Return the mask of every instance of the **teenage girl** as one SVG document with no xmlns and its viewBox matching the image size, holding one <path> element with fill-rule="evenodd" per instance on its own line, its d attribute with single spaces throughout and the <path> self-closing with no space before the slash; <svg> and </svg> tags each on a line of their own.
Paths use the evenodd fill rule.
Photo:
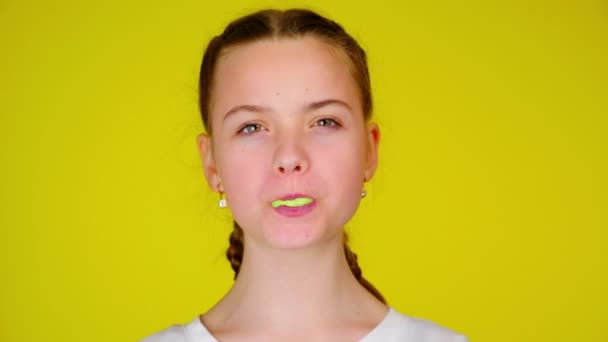
<svg viewBox="0 0 608 342">
<path fill-rule="evenodd" d="M 147 338 L 143 342 L 281 341 L 448 342 L 464 342 L 465 337 L 431 322 L 406 316 L 387 305 L 381 294 L 363 277 L 355 254 L 350 250 L 343 228 L 357 210 L 360 200 L 365 196 L 364 183 L 372 178 L 378 163 L 379 127 L 371 121 L 372 97 L 365 51 L 340 25 L 309 10 L 265 10 L 240 18 L 229 24 L 222 34 L 211 40 L 204 55 L 200 75 L 200 108 L 207 133 L 199 136 L 198 142 L 208 185 L 220 195 L 219 208 L 229 208 L 235 220 L 227 255 L 235 274 L 235 282 L 229 292 L 210 310 L 187 324 L 173 326 Z"/>
</svg>

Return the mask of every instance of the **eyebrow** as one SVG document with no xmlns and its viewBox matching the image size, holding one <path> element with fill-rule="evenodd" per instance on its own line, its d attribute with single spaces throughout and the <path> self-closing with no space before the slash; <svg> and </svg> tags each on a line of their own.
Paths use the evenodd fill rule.
<svg viewBox="0 0 608 342">
<path fill-rule="evenodd" d="M 225 121 L 230 115 L 243 111 L 256 113 L 272 111 L 270 107 L 251 105 L 240 105 L 235 107 L 234 107 L 227 112 L 224 116 L 223 120 Z"/>
<path fill-rule="evenodd" d="M 335 99 L 326 99 L 328 100 L 324 100 L 316 102 L 310 103 L 307 107 L 308 110 L 312 110 L 319 109 L 326 106 L 333 105 L 338 105 L 344 107 L 350 112 L 352 113 L 352 108 L 345 102 L 341 100 Z"/>
<path fill-rule="evenodd" d="M 322 108 L 326 106 L 333 105 L 337 105 L 345 108 L 352 113 L 352 108 L 344 101 L 336 99 L 325 99 L 327 100 L 318 101 L 310 103 L 303 107 L 308 111 Z M 238 112 L 244 111 L 249 112 L 255 113 L 268 112 L 272 112 L 271 108 L 266 106 L 250 105 L 240 105 L 233 108 L 226 112 L 223 119 L 225 121 L 227 117 Z"/>
</svg>

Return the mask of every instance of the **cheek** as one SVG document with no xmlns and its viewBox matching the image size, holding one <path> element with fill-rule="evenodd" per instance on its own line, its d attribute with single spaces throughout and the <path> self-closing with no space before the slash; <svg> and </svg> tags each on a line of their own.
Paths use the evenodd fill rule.
<svg viewBox="0 0 608 342">
<path fill-rule="evenodd" d="M 360 187 L 363 181 L 363 175 L 364 155 L 362 152 L 362 147 L 360 141 L 356 139 L 345 140 L 343 144 L 337 144 L 330 148 L 326 146 L 323 153 L 323 159 L 321 162 L 322 174 L 325 175 L 335 191 L 342 195 L 338 197 L 351 197 L 356 194 L 360 194 Z"/>
<path fill-rule="evenodd" d="M 256 198 L 255 194 L 260 185 L 259 184 L 263 178 L 263 173 L 265 169 L 262 155 L 258 153 L 252 153 L 235 148 L 221 151 L 223 157 L 218 163 L 220 170 L 220 174 L 228 202 L 233 211 L 237 211 L 243 208 L 252 207 L 250 202 Z"/>
<path fill-rule="evenodd" d="M 330 226 L 338 228 L 343 226 L 352 218 L 360 204 L 363 175 L 359 156 L 353 155 L 356 151 L 348 150 L 349 153 L 335 153 L 324 168 L 323 171 L 326 176 L 327 190 L 328 195 L 326 199 L 327 212 L 332 214 L 328 218 Z"/>
</svg>

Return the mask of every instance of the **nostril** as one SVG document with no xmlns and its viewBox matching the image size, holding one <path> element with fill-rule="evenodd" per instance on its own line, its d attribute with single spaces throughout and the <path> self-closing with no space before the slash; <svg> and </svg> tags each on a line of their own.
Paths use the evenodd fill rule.
<svg viewBox="0 0 608 342">
<path fill-rule="evenodd" d="M 289 169 L 291 173 L 292 172 L 299 172 L 303 169 L 302 168 L 300 165 L 296 165 L 298 166 L 288 168 L 282 167 L 283 166 L 277 168 L 280 173 L 284 173 L 288 172 Z"/>
</svg>

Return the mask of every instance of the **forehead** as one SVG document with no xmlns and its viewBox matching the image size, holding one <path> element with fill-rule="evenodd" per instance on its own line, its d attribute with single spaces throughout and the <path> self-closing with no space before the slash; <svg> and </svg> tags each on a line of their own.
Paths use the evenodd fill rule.
<svg viewBox="0 0 608 342">
<path fill-rule="evenodd" d="M 300 106 L 305 102 L 324 100 L 330 98 L 339 99 L 350 104 L 352 109 L 360 107 L 356 84 L 348 68 L 345 55 L 320 39 L 311 37 L 300 38 L 267 39 L 230 48 L 219 60 L 215 75 L 211 112 L 224 112 L 232 107 L 245 104 L 275 107 L 290 104 Z M 289 108 L 276 108 L 281 110 Z"/>
</svg>

